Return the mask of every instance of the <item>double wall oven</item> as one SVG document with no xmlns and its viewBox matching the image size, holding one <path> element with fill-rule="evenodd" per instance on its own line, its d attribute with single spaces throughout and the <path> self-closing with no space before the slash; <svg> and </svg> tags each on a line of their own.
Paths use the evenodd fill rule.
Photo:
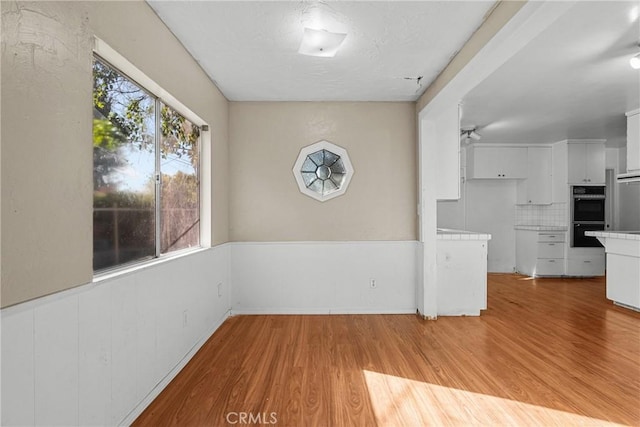
<svg viewBox="0 0 640 427">
<path fill-rule="evenodd" d="M 571 189 L 571 219 L 572 223 L 571 238 L 571 247 L 600 247 L 602 246 L 596 238 L 583 235 L 587 231 L 601 231 L 605 229 L 605 205 L 606 192 L 604 186 L 573 186 Z"/>
</svg>

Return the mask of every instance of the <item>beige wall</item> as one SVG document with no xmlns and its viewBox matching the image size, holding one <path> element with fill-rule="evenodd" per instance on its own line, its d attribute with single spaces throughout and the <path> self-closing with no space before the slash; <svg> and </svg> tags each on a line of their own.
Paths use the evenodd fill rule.
<svg viewBox="0 0 640 427">
<path fill-rule="evenodd" d="M 212 233 L 214 245 L 228 241 L 228 103 L 215 86 L 147 5 L 143 1 L 121 2 L 2 2 L 2 56 L 1 97 L 2 125 L 1 194 L 2 240 L 1 303 L 3 307 L 92 281 L 92 218 L 91 71 L 93 36 L 98 36 L 212 126 L 213 135 Z"/>
<path fill-rule="evenodd" d="M 255 102 L 231 102 L 230 107 L 230 240 L 235 241 L 337 241 L 388 240 L 415 240 L 417 236 L 416 192 L 417 184 L 417 149 L 415 129 L 415 103 Z M 291 171 L 301 148 L 323 139 L 328 140 L 348 151 L 355 173 L 346 194 L 323 203 L 301 194 Z"/>
</svg>

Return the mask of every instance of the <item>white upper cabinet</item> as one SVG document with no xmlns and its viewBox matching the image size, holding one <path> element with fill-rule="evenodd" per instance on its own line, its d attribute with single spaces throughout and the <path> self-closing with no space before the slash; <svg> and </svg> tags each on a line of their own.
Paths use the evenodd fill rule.
<svg viewBox="0 0 640 427">
<path fill-rule="evenodd" d="M 485 146 L 471 146 L 467 148 L 467 179 L 523 179 L 527 178 L 527 147 L 507 147 Z"/>
<path fill-rule="evenodd" d="M 437 158 L 436 169 L 436 196 L 438 200 L 456 200 L 460 198 L 460 122 L 459 107 L 457 104 L 451 106 L 443 111 L 443 112 L 433 123 L 436 134 L 436 154 Z"/>
<path fill-rule="evenodd" d="M 640 171 L 640 110 L 635 110 L 627 113 L 627 172 L 633 172 Z"/>
<path fill-rule="evenodd" d="M 605 184 L 605 149 L 604 142 L 568 142 L 568 184 Z"/>
<path fill-rule="evenodd" d="M 527 147 L 527 178 L 518 184 L 517 195 L 517 204 L 536 204 L 543 205 L 552 203 L 552 151 L 551 147 L 533 147 Z"/>
</svg>

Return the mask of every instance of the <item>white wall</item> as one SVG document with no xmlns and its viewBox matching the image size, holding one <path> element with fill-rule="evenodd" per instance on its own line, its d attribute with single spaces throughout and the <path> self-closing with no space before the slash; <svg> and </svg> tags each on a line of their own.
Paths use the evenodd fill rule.
<svg viewBox="0 0 640 427">
<path fill-rule="evenodd" d="M 488 262 L 487 267 L 489 272 L 513 272 L 516 264 L 515 253 L 515 209 L 517 185 L 517 180 L 465 180 L 461 186 L 461 198 L 457 201 L 439 201 L 437 209 L 438 223 L 438 228 L 445 228 L 460 229 L 491 234 L 492 238 L 489 242 L 488 249 Z M 466 165 L 466 151 L 462 150 L 462 164 Z"/>
<path fill-rule="evenodd" d="M 445 228 L 462 230 L 466 229 L 466 211 L 465 207 L 466 197 L 465 198 L 466 185 L 461 185 L 461 196 L 460 200 L 437 201 L 437 224 L 438 228 Z"/>
<path fill-rule="evenodd" d="M 344 313 L 416 313 L 416 241 L 402 242 L 309 242 L 275 243 L 235 243 L 231 245 L 231 274 L 233 281 L 231 306 L 234 313 L 248 314 L 267 313 L 325 314 Z M 376 280 L 376 287 L 371 289 L 370 279 Z"/>
<path fill-rule="evenodd" d="M 516 180 L 472 180 L 467 182 L 466 194 L 467 198 L 467 229 L 490 234 L 493 238 L 489 241 L 488 250 L 488 272 L 513 272 L 516 264 L 515 253 L 514 206 L 516 198 Z"/>
<path fill-rule="evenodd" d="M 223 245 L 147 267 L 133 273 L 80 287 L 2 310 L 1 425 L 117 425 L 130 423 L 170 380 L 229 314 L 229 246 Z M 218 296 L 218 283 L 222 294 Z"/>
</svg>

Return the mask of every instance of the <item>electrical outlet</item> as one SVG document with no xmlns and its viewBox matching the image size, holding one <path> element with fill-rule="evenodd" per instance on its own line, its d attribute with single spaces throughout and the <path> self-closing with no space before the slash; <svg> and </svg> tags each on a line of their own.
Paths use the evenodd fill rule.
<svg viewBox="0 0 640 427">
<path fill-rule="evenodd" d="M 371 289 L 373 289 L 377 288 L 377 283 L 375 279 L 370 279 L 369 284 Z"/>
<path fill-rule="evenodd" d="M 218 297 L 222 297 L 222 283 L 218 283 L 217 285 L 217 289 Z"/>
</svg>

